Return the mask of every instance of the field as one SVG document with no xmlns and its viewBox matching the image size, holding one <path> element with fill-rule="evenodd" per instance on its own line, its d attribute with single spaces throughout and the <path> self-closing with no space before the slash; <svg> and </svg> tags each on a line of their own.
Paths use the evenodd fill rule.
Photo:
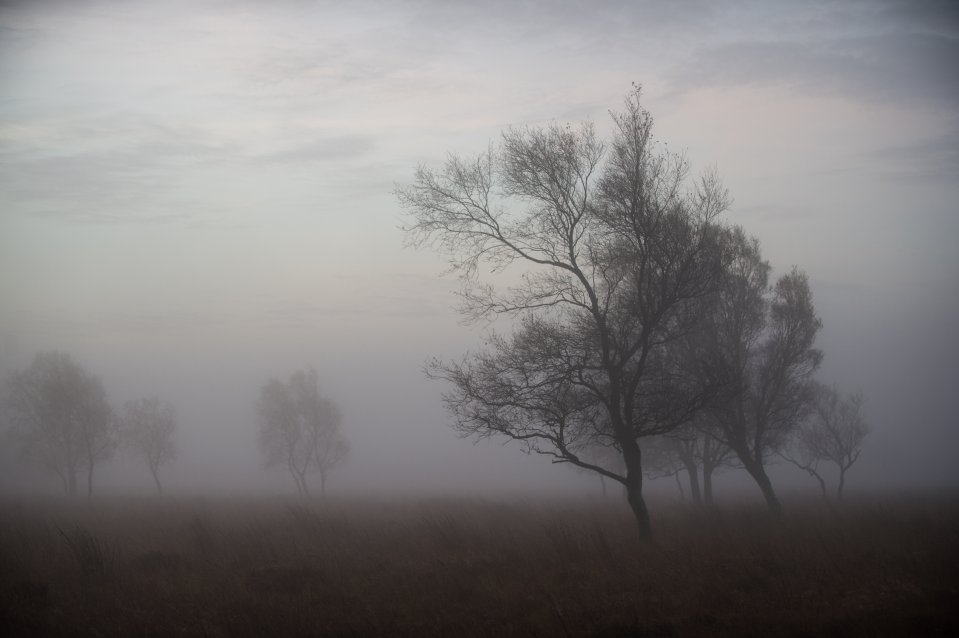
<svg viewBox="0 0 959 638">
<path fill-rule="evenodd" d="M 619 504 L 462 500 L 332 502 L 326 503 L 173 499 L 113 500 L 84 503 L 4 501 L 0 523 L 0 633 L 7 636 L 640 636 L 959 635 L 959 501 L 954 498 L 905 498 L 852 502 L 836 513 L 812 503 L 789 508 L 782 521 L 772 521 L 758 508 L 743 506 L 707 513 L 675 505 L 656 508 L 656 542 L 641 544 L 625 508 Z"/>
</svg>

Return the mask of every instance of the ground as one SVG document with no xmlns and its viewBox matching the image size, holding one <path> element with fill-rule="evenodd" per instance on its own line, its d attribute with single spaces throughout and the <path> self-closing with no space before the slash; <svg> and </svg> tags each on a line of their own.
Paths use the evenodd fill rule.
<svg viewBox="0 0 959 638">
<path fill-rule="evenodd" d="M 641 543 L 624 504 L 613 501 L 564 503 L 527 500 L 285 501 L 208 499 L 106 499 L 94 503 L 5 499 L 0 518 L 0 633 L 9 636 L 152 636 L 658 636 L 959 635 L 959 528 L 959 497 L 865 498 L 832 510 L 813 502 L 788 506 L 782 521 L 772 520 L 756 505 L 729 506 L 709 512 L 675 504 L 654 509 L 655 542 Z"/>
</svg>

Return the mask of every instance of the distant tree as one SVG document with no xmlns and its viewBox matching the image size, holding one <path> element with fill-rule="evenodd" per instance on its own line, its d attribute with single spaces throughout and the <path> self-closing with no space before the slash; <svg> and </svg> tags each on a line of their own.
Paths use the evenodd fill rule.
<svg viewBox="0 0 959 638">
<path fill-rule="evenodd" d="M 127 446 L 146 461 L 156 486 L 158 494 L 162 494 L 162 487 L 159 477 L 159 468 L 177 458 L 177 448 L 174 441 L 174 436 L 177 426 L 175 415 L 172 405 L 167 402 L 161 402 L 156 396 L 125 403 L 121 424 L 121 436 Z"/>
<path fill-rule="evenodd" d="M 86 471 L 87 496 L 92 498 L 94 469 L 97 464 L 109 459 L 117 447 L 118 441 L 116 422 L 100 380 L 76 364 L 68 354 L 60 352 L 39 353 L 29 368 L 12 373 L 8 383 L 8 415 L 12 422 L 12 434 L 23 455 L 58 476 L 67 495 L 76 496 L 78 472 Z"/>
<path fill-rule="evenodd" d="M 664 452 L 675 459 L 687 475 L 692 499 L 696 504 L 713 505 L 713 476 L 717 470 L 730 464 L 734 455 L 733 451 L 713 434 L 706 414 L 700 414 L 691 422 L 664 437 L 663 446 Z"/>
<path fill-rule="evenodd" d="M 686 492 L 681 479 L 684 468 L 682 463 L 676 453 L 675 441 L 663 435 L 649 438 L 644 441 L 644 476 L 649 480 L 655 480 L 665 478 L 674 478 L 676 484 L 682 500 L 686 500 Z M 698 491 L 694 496 L 691 489 L 695 502 L 699 502 Z"/>
<path fill-rule="evenodd" d="M 800 428 L 792 444 L 783 455 L 788 461 L 805 470 L 818 481 L 824 498 L 826 497 L 826 483 L 818 469 L 819 462 L 833 462 L 838 469 L 837 497 L 842 500 L 846 474 L 858 458 L 869 429 L 861 414 L 863 399 L 861 393 L 851 394 L 843 397 L 836 388 L 816 383 L 812 387 L 812 413 Z"/>
<path fill-rule="evenodd" d="M 731 229 L 725 237 L 732 261 L 704 331 L 704 356 L 725 380 L 726 392 L 711 404 L 710 413 L 714 436 L 734 451 L 738 460 L 759 486 L 771 512 L 778 516 L 781 506 L 765 468 L 769 457 L 784 447 L 793 431 L 808 415 L 811 396 L 810 376 L 819 366 L 823 354 L 813 346 L 822 323 L 815 313 L 807 276 L 795 268 L 781 277 L 772 288 L 768 284 L 769 265 L 761 257 L 758 241 L 745 235 L 741 229 Z"/>
<path fill-rule="evenodd" d="M 622 484 L 642 538 L 651 537 L 649 512 L 643 494 L 643 438 L 668 432 L 690 419 L 705 399 L 667 350 L 668 344 L 690 331 L 702 315 L 702 302 L 715 290 L 721 277 L 723 256 L 717 242 L 716 218 L 729 203 L 725 188 L 710 174 L 690 186 L 688 161 L 654 142 L 650 113 L 641 107 L 639 89 L 627 96 L 624 111 L 612 114 L 614 134 L 608 144 L 597 138 L 593 125 L 511 129 L 503 133 L 501 145 L 470 159 L 451 156 L 441 171 L 419 167 L 412 185 L 397 188 L 398 199 L 412 216 L 407 235 L 415 246 L 432 246 L 448 255 L 450 266 L 463 278 L 462 314 L 473 321 L 501 315 L 515 319 L 513 336 L 491 335 L 486 348 L 457 362 L 432 361 L 427 367 L 428 376 L 450 383 L 444 399 L 459 432 L 470 437 L 504 437 L 522 442 L 528 452 L 549 455 L 558 463 L 570 463 Z M 585 451 L 596 445 L 619 452 L 624 470 L 590 461 Z M 521 268 L 511 285 L 496 286 L 482 280 L 513 265 Z"/>
<path fill-rule="evenodd" d="M 307 475 L 314 472 L 319 474 L 321 482 L 321 493 L 325 494 L 329 472 L 347 458 L 350 447 L 340 430 L 342 418 L 341 411 L 333 401 L 320 395 L 316 371 L 295 371 L 288 381 L 272 379 L 262 388 L 257 408 L 260 424 L 259 444 L 267 466 L 285 465 L 295 482 L 299 493 L 304 496 L 309 494 Z"/>
<path fill-rule="evenodd" d="M 810 476 L 816 480 L 819 486 L 823 500 L 829 502 L 825 478 L 820 470 L 820 464 L 823 459 L 817 448 L 819 442 L 815 440 L 820 435 L 806 423 L 797 430 L 789 442 L 778 451 L 779 456 L 795 466 L 803 470 Z"/>
</svg>

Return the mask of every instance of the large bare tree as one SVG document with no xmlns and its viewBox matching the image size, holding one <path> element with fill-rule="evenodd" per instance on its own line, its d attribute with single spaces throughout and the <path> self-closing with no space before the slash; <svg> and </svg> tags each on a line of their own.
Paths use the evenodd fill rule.
<svg viewBox="0 0 959 638">
<path fill-rule="evenodd" d="M 318 473 L 321 481 L 321 493 L 325 494 L 329 472 L 347 458 L 350 448 L 340 429 L 342 418 L 341 410 L 332 400 L 320 395 L 317 374 L 314 370 L 294 372 L 288 381 L 272 379 L 262 388 L 257 407 L 260 423 L 259 445 L 268 466 L 285 465 L 295 482 L 299 493 L 303 496 L 309 495 L 308 478 L 309 473 Z"/>
<path fill-rule="evenodd" d="M 92 497 L 94 470 L 97 464 L 109 459 L 117 447 L 118 440 L 116 422 L 100 379 L 83 369 L 65 352 L 38 353 L 30 367 L 13 373 L 9 379 L 7 405 L 14 440 L 20 445 L 24 456 L 57 475 L 67 496 L 76 496 L 78 491 L 78 474 L 85 472 L 88 498 Z"/>
<path fill-rule="evenodd" d="M 492 334 L 485 348 L 456 362 L 431 361 L 427 374 L 451 383 L 444 398 L 460 433 L 474 437 L 502 436 L 522 442 L 528 451 L 552 456 L 555 462 L 571 463 L 623 484 L 642 538 L 651 537 L 649 513 L 643 495 L 642 437 L 666 433 L 692 417 L 705 396 L 666 347 L 696 326 L 703 300 L 716 290 L 723 264 L 715 220 L 728 204 L 727 192 L 710 173 L 690 185 L 687 159 L 658 144 L 652 136 L 653 117 L 641 106 L 639 88 L 627 96 L 622 112 L 611 113 L 615 131 L 610 142 L 600 141 L 592 125 L 508 129 L 500 142 L 474 158 L 450 156 L 443 169 L 418 168 L 413 183 L 396 189 L 397 197 L 412 218 L 406 229 L 412 245 L 432 247 L 448 255 L 450 267 L 462 277 L 462 314 L 475 321 L 503 315 L 514 320 L 512 335 Z M 583 451 L 597 445 L 612 448 L 622 457 L 624 471 L 591 460 Z M 513 283 L 491 284 L 492 274 L 499 272 Z"/>
<path fill-rule="evenodd" d="M 771 512 L 778 515 L 782 506 L 766 471 L 767 460 L 783 447 L 794 430 L 808 414 L 811 396 L 811 375 L 821 363 L 822 353 L 813 346 L 822 323 L 816 315 L 807 276 L 795 268 L 780 277 L 772 287 L 768 284 L 770 266 L 761 257 L 758 241 L 736 228 L 725 232 L 725 240 L 731 259 L 720 294 L 716 297 L 703 332 L 704 356 L 725 380 L 725 393 L 711 404 L 710 417 L 715 426 L 711 433 L 735 452 L 739 462 L 757 483 Z"/>
<path fill-rule="evenodd" d="M 146 461 L 154 481 L 158 494 L 162 494 L 162 487 L 159 477 L 159 467 L 175 460 L 177 456 L 177 449 L 174 439 L 177 424 L 173 406 L 168 402 L 162 402 L 156 396 L 125 403 L 121 424 L 121 434 L 127 446 Z"/>
</svg>

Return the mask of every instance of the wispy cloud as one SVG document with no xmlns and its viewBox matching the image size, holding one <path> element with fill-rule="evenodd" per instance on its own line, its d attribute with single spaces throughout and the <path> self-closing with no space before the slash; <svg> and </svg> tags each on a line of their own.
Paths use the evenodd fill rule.
<svg viewBox="0 0 959 638">
<path fill-rule="evenodd" d="M 703 48 L 683 63 L 672 77 L 674 88 L 713 86 L 760 85 L 787 86 L 808 94 L 830 95 L 867 102 L 921 103 L 931 101 L 947 106 L 959 106 L 959 76 L 955 72 L 954 61 L 959 59 L 959 37 L 930 33 L 901 32 L 859 37 L 820 39 L 811 41 L 747 40 Z"/>
<path fill-rule="evenodd" d="M 759 2 L 737 2 L 714 14 L 716 34 L 697 42 L 688 56 L 668 73 L 673 91 L 683 91 L 702 86 L 787 86 L 808 95 L 826 95 L 867 102 L 914 104 L 932 102 L 951 109 L 959 105 L 959 78 L 954 70 L 954 61 L 959 58 L 959 5 L 948 0 L 872 0 L 865 2 L 850 0 L 842 2 L 816 1 L 786 6 Z"/>
<path fill-rule="evenodd" d="M 959 121 L 956 121 L 948 132 L 938 136 L 919 140 L 909 143 L 883 147 L 870 153 L 871 157 L 880 161 L 887 172 L 901 178 L 939 179 L 954 182 L 959 174 Z"/>
<path fill-rule="evenodd" d="M 366 155 L 372 152 L 376 148 L 375 137 L 368 135 L 349 134 L 341 135 L 320 136 L 301 144 L 292 146 L 282 150 L 257 156 L 253 160 L 275 163 L 306 163 L 336 161 L 342 161 Z"/>
</svg>

